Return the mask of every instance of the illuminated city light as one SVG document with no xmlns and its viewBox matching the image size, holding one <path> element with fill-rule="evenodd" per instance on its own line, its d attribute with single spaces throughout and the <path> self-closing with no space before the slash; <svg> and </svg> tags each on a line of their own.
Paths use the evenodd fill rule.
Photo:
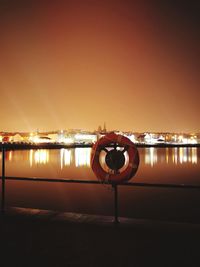
<svg viewBox="0 0 200 267">
<path fill-rule="evenodd" d="M 130 139 L 133 143 L 138 143 L 138 142 L 134 134 L 130 135 L 126 136 L 125 134 L 126 137 Z"/>
<path fill-rule="evenodd" d="M 144 136 L 146 137 L 144 138 L 146 143 L 149 144 L 155 144 L 157 141 L 153 136 L 151 133 L 148 133 Z"/>
<path fill-rule="evenodd" d="M 183 136 L 181 135 L 179 135 L 178 140 L 181 144 L 183 141 Z"/>
<path fill-rule="evenodd" d="M 72 138 L 66 138 L 68 137 L 64 138 L 64 143 L 69 144 L 73 144 L 74 143 L 74 139 Z"/>
<path fill-rule="evenodd" d="M 88 134 L 82 134 L 77 133 L 74 137 L 76 141 L 84 141 L 82 142 L 86 141 L 91 142 L 93 143 L 97 141 L 97 137 L 96 135 Z"/>
<path fill-rule="evenodd" d="M 192 144 L 197 144 L 198 143 L 196 139 L 196 137 L 192 137 L 189 139 L 189 143 Z"/>
<path fill-rule="evenodd" d="M 42 136 L 43 137 L 40 136 L 31 134 L 29 138 L 29 141 L 36 144 L 47 143 L 51 143 L 54 141 L 49 138 L 45 136 L 44 137 Z"/>
<path fill-rule="evenodd" d="M 72 144 L 74 143 L 74 139 L 71 137 L 65 137 L 64 135 L 60 135 L 60 137 L 59 135 L 56 141 L 60 143 L 71 144 Z"/>
<path fill-rule="evenodd" d="M 80 130 L 66 131 L 68 130 L 62 130 L 60 131 L 40 133 L 39 132 L 23 133 L 4 133 L 0 135 L 0 142 L 11 143 L 22 143 L 40 144 L 44 143 L 48 144 L 54 144 L 58 143 L 65 144 L 92 144 L 96 142 L 99 138 L 105 135 L 105 133 L 98 132 L 84 132 Z M 146 144 L 154 145 L 162 143 L 163 144 L 171 144 L 178 145 L 182 144 L 187 145 L 187 144 L 192 145 L 200 144 L 200 133 L 195 135 L 191 133 L 192 134 L 185 134 L 157 133 L 153 133 L 149 132 L 143 133 L 132 133 L 128 132 L 114 131 L 118 134 L 121 134 L 125 136 L 130 139 L 133 143 Z"/>
</svg>

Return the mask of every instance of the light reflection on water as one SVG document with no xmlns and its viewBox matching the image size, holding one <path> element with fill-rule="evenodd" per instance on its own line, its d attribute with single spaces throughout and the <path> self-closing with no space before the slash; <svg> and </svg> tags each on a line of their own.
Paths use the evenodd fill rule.
<svg viewBox="0 0 200 267">
<path fill-rule="evenodd" d="M 153 167 L 154 165 L 164 163 L 169 164 L 182 164 L 187 163 L 196 164 L 198 163 L 197 148 L 195 147 L 184 147 L 176 148 L 178 147 L 170 148 L 165 148 L 165 152 L 158 156 L 158 149 L 153 147 L 148 148 L 144 148 L 144 164 Z M 62 169 L 66 166 L 74 165 L 74 163 L 76 167 L 90 167 L 90 160 L 91 148 L 86 148 L 64 149 L 63 147 L 60 151 L 60 168 Z M 50 160 L 50 150 L 46 149 L 42 149 L 34 150 L 31 149 L 29 152 L 29 163 L 31 168 L 34 164 L 39 165 L 48 164 Z M 13 151 L 8 151 L 6 158 L 8 161 L 12 161 L 13 157 Z M 141 161 L 143 158 L 140 157 Z"/>
<path fill-rule="evenodd" d="M 157 164 L 163 163 L 163 162 L 168 164 L 169 163 L 176 164 L 174 165 L 188 163 L 197 164 L 198 160 L 197 153 L 197 148 L 195 147 L 184 147 L 176 148 L 178 147 L 171 148 L 171 150 L 168 148 L 165 149 L 165 153 L 162 153 L 164 154 L 158 156 L 158 149 L 153 147 L 149 147 L 151 148 L 145 148 L 145 152 L 144 161 L 146 165 L 150 165 L 152 167 Z"/>
<path fill-rule="evenodd" d="M 72 160 L 72 155 L 71 150 L 62 148 L 60 151 L 60 166 L 62 170 L 63 168 L 63 166 L 69 166 L 71 164 Z"/>
<path fill-rule="evenodd" d="M 78 167 L 85 166 L 89 167 L 90 166 L 90 162 L 91 148 L 85 148 L 83 153 L 83 149 L 81 148 L 75 148 L 75 166 Z"/>
<path fill-rule="evenodd" d="M 31 149 L 29 153 L 29 159 L 30 167 L 34 166 L 33 165 L 33 163 L 37 165 L 40 164 L 48 164 L 49 162 L 49 150 L 45 149 L 35 150 L 37 151 L 35 151 Z"/>
<path fill-rule="evenodd" d="M 153 167 L 158 164 L 170 164 L 175 165 L 184 164 L 188 163 L 193 165 L 198 163 L 198 147 L 185 147 L 163 148 L 161 152 L 158 148 L 152 147 L 149 148 L 139 149 L 140 155 L 140 163 L 148 166 Z M 59 156 L 57 155 L 58 159 L 56 159 L 60 161 L 60 169 L 72 165 L 76 167 L 90 167 L 90 162 L 91 148 L 85 148 L 65 149 L 63 148 L 59 150 Z M 51 150 L 45 149 L 39 149 L 35 150 L 31 149 L 28 153 L 29 165 L 31 167 L 34 165 L 46 165 L 52 162 L 55 158 L 55 154 L 51 154 Z M 27 152 L 19 151 L 22 153 L 24 153 L 24 156 L 17 151 L 7 151 L 5 156 L 7 161 L 11 162 L 16 159 L 20 161 L 22 157 L 26 161 L 25 154 Z M 0 152 L 0 161 L 2 156 Z"/>
<path fill-rule="evenodd" d="M 90 162 L 91 148 L 84 148 L 67 149 L 61 148 L 63 149 L 60 149 L 60 167 L 62 170 L 65 166 L 69 166 L 75 163 L 76 168 L 77 167 L 84 167 L 82 166 L 90 167 Z M 29 152 L 29 164 L 31 168 L 34 165 L 39 165 L 48 164 L 50 161 L 50 150 L 46 149 L 41 149 L 35 150 L 31 149 Z M 12 151 L 11 151 L 9 152 L 8 153 L 8 161 L 12 160 Z"/>
</svg>

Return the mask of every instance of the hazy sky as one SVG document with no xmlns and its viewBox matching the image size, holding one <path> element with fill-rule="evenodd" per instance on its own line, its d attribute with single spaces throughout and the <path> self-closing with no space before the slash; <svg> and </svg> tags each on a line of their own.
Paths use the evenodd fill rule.
<svg viewBox="0 0 200 267">
<path fill-rule="evenodd" d="M 200 131 L 200 36 L 200 4 L 190 0 L 186 1 L 154 1 L 148 0 L 144 1 L 90 0 L 53 1 L 35 0 L 17 1 L 0 0 L 0 92 L 1 96 L 0 115 L 0 130 L 7 131 L 23 131 L 80 128 L 92 130 L 105 122 L 109 130 L 114 129 L 140 131 Z"/>
</svg>

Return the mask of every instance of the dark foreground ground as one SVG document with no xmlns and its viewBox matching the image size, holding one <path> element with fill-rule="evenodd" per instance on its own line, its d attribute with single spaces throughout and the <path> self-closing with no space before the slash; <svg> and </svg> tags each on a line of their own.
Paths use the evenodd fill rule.
<svg viewBox="0 0 200 267">
<path fill-rule="evenodd" d="M 70 213 L 59 213 L 51 211 L 46 211 L 30 209 L 12 208 L 7 211 L 6 215 L 0 215 L 0 267 L 15 266 L 76 266 L 118 266 L 122 267 L 131 266 L 190 266 L 200 266 L 200 224 L 174 223 L 134 219 L 129 219 L 121 218 L 121 223 L 117 225 L 112 224 L 112 217 L 92 216 Z"/>
</svg>

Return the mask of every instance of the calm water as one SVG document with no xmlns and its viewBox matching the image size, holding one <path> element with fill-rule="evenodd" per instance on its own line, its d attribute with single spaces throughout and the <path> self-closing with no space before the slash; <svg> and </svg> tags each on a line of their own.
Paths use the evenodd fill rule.
<svg viewBox="0 0 200 267">
<path fill-rule="evenodd" d="M 37 183 L 17 181 L 6 181 L 6 200 L 7 205 L 71 211 L 86 213 L 111 215 L 113 211 L 113 196 L 112 191 L 109 186 L 101 185 L 85 185 L 41 182 Z M 6 176 L 32 177 L 61 178 L 94 180 L 96 179 L 90 167 L 90 148 L 77 148 L 73 149 L 49 150 L 44 149 L 38 150 L 10 151 L 6 152 Z M 190 190 L 184 189 L 162 189 L 131 187 L 121 187 L 119 192 L 120 206 L 120 216 L 152 218 L 198 220 L 200 212 L 198 205 L 200 198 L 200 191 L 195 189 Z M 140 160 L 140 165 L 137 174 L 131 181 L 139 182 L 160 183 L 179 183 L 200 185 L 200 148 L 139 148 Z"/>
</svg>

